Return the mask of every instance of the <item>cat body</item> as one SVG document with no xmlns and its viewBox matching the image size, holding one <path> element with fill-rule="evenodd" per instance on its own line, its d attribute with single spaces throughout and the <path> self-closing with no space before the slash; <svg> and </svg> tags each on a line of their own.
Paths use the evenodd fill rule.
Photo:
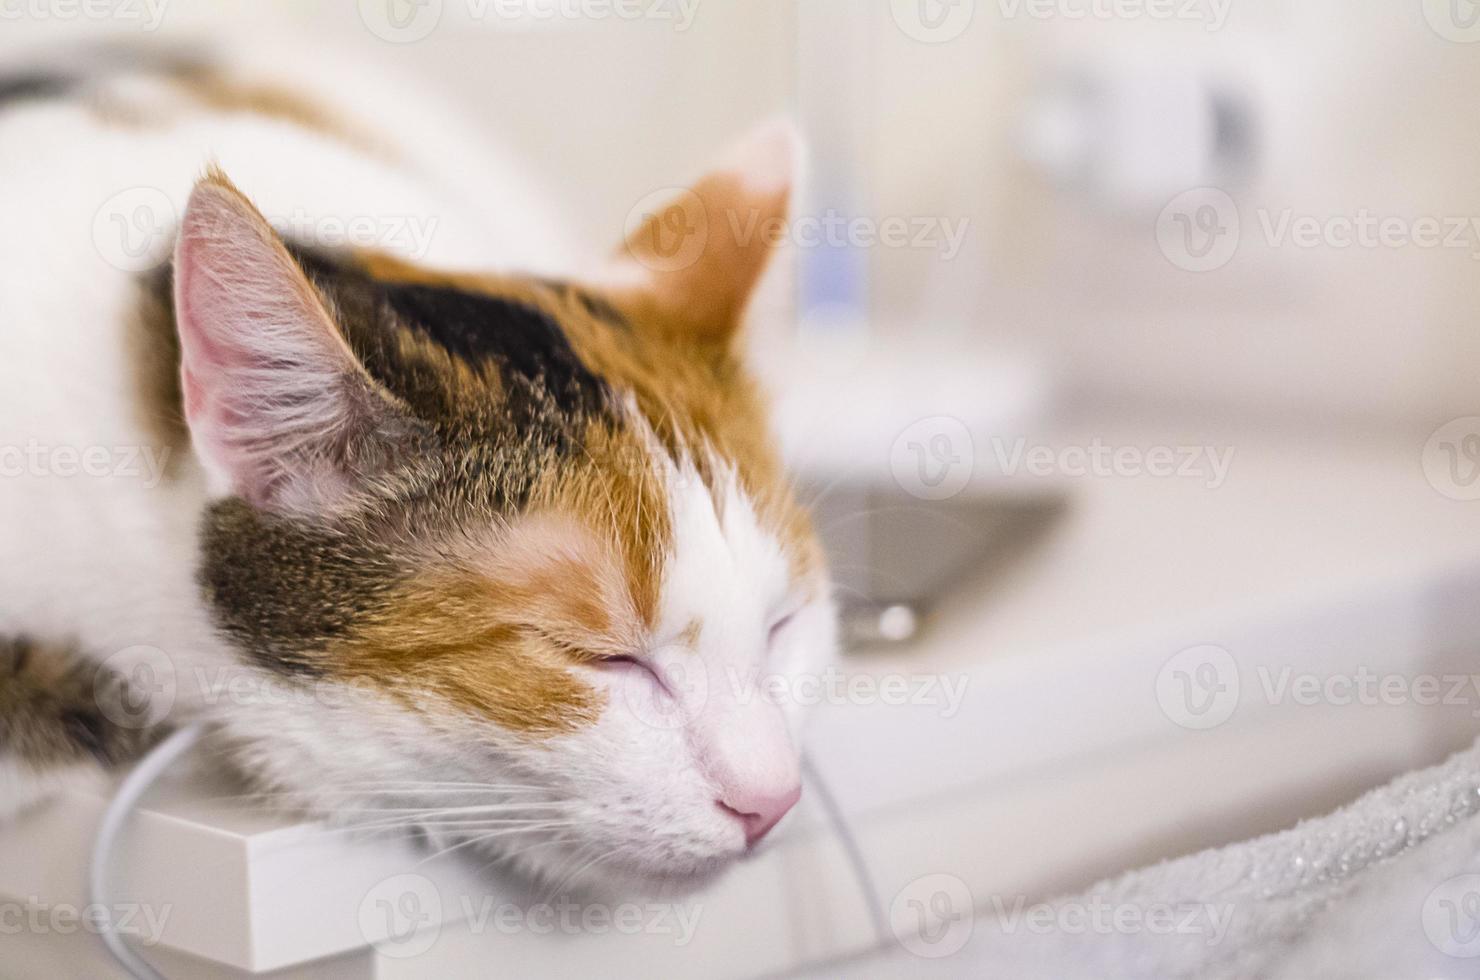
<svg viewBox="0 0 1480 980">
<path fill-rule="evenodd" d="M 761 403 L 737 353 L 738 326 L 766 257 L 726 236 L 730 209 L 784 209 L 792 143 L 776 128 L 753 139 L 723 168 L 638 227 L 614 261 L 580 274 L 537 190 L 496 154 L 474 166 L 433 137 L 388 139 L 353 116 L 220 67 L 136 68 L 0 94 L 0 259 L 8 281 L 0 300 L 0 815 L 133 756 L 158 732 L 192 718 L 207 719 L 222 750 L 256 783 L 307 811 L 347 820 L 399 808 L 436 840 L 468 843 L 533 875 L 581 877 L 616 888 L 705 881 L 756 842 L 796 800 L 798 710 L 755 682 L 804 670 L 830 653 L 834 637 L 825 568 L 771 451 Z M 698 250 L 676 254 L 659 241 L 671 218 L 707 229 Z"/>
</svg>

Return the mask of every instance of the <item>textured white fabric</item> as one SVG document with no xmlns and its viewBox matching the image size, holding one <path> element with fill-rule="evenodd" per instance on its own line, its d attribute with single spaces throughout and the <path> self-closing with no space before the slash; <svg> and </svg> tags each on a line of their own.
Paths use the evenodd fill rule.
<svg viewBox="0 0 1480 980">
<path fill-rule="evenodd" d="M 849 975 L 1002 978 L 1013 980 L 1357 980 L 1473 980 L 1480 977 L 1480 747 L 1479 743 L 1436 767 L 1406 775 L 1332 814 L 1303 822 L 1290 830 L 1136 871 L 1050 903 L 1036 924 L 1011 907 L 981 907 L 970 942 L 954 955 L 931 960 L 898 951 Z"/>
</svg>

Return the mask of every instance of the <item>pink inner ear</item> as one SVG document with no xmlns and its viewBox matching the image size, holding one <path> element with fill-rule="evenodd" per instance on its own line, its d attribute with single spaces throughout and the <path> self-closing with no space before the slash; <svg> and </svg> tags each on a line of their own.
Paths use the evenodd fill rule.
<svg viewBox="0 0 1480 980">
<path fill-rule="evenodd" d="M 233 187 L 209 177 L 194 190 L 182 222 L 175 260 L 176 313 L 182 351 L 182 385 L 186 415 L 202 460 L 226 487 L 262 507 L 314 497 L 332 481 L 323 464 L 354 419 L 353 378 L 359 367 L 303 274 L 261 215 Z"/>
</svg>

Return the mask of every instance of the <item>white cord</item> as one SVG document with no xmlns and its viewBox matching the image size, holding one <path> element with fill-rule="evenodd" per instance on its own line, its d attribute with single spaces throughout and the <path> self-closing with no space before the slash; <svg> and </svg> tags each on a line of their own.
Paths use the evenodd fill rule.
<svg viewBox="0 0 1480 980">
<path fill-rule="evenodd" d="M 878 940 L 882 946 L 890 943 L 891 933 L 881 900 L 859 844 L 843 811 L 811 758 L 805 752 L 802 757 L 802 767 L 807 779 L 811 783 L 825 810 L 843 847 L 858 884 L 859 890 L 870 916 Z"/>
<path fill-rule="evenodd" d="M 98 933 L 113 958 L 136 980 L 165 980 L 162 976 L 127 945 L 121 934 L 116 931 L 112 909 L 108 902 L 107 880 L 115 842 L 123 826 L 142 796 L 176 760 L 196 744 L 205 732 L 204 723 L 196 723 L 176 731 L 152 749 L 123 781 L 105 811 L 95 839 L 89 873 L 90 900 L 96 908 L 104 909 Z"/>
</svg>

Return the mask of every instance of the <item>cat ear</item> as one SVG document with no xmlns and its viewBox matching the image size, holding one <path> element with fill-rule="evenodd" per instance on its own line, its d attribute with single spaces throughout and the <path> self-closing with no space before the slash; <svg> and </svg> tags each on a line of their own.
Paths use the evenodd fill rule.
<svg viewBox="0 0 1480 980">
<path fill-rule="evenodd" d="M 737 332 L 748 303 L 779 241 L 785 237 L 792 191 L 802 143 L 791 121 L 782 119 L 761 125 L 727 152 L 715 168 L 690 188 L 661 197 L 652 207 L 639 207 L 631 216 L 627 236 L 606 276 L 617 303 L 633 313 L 639 322 L 655 322 L 668 331 L 690 339 L 725 342 Z"/>
<path fill-rule="evenodd" d="M 175 311 L 181 346 L 181 370 L 185 412 L 195 447 L 217 492 L 236 494 L 263 509 L 286 511 L 328 510 L 363 477 L 383 464 L 399 423 L 396 404 L 367 374 L 332 321 L 320 297 L 266 220 L 223 174 L 211 172 L 195 186 L 181 223 L 174 261 Z"/>
</svg>

